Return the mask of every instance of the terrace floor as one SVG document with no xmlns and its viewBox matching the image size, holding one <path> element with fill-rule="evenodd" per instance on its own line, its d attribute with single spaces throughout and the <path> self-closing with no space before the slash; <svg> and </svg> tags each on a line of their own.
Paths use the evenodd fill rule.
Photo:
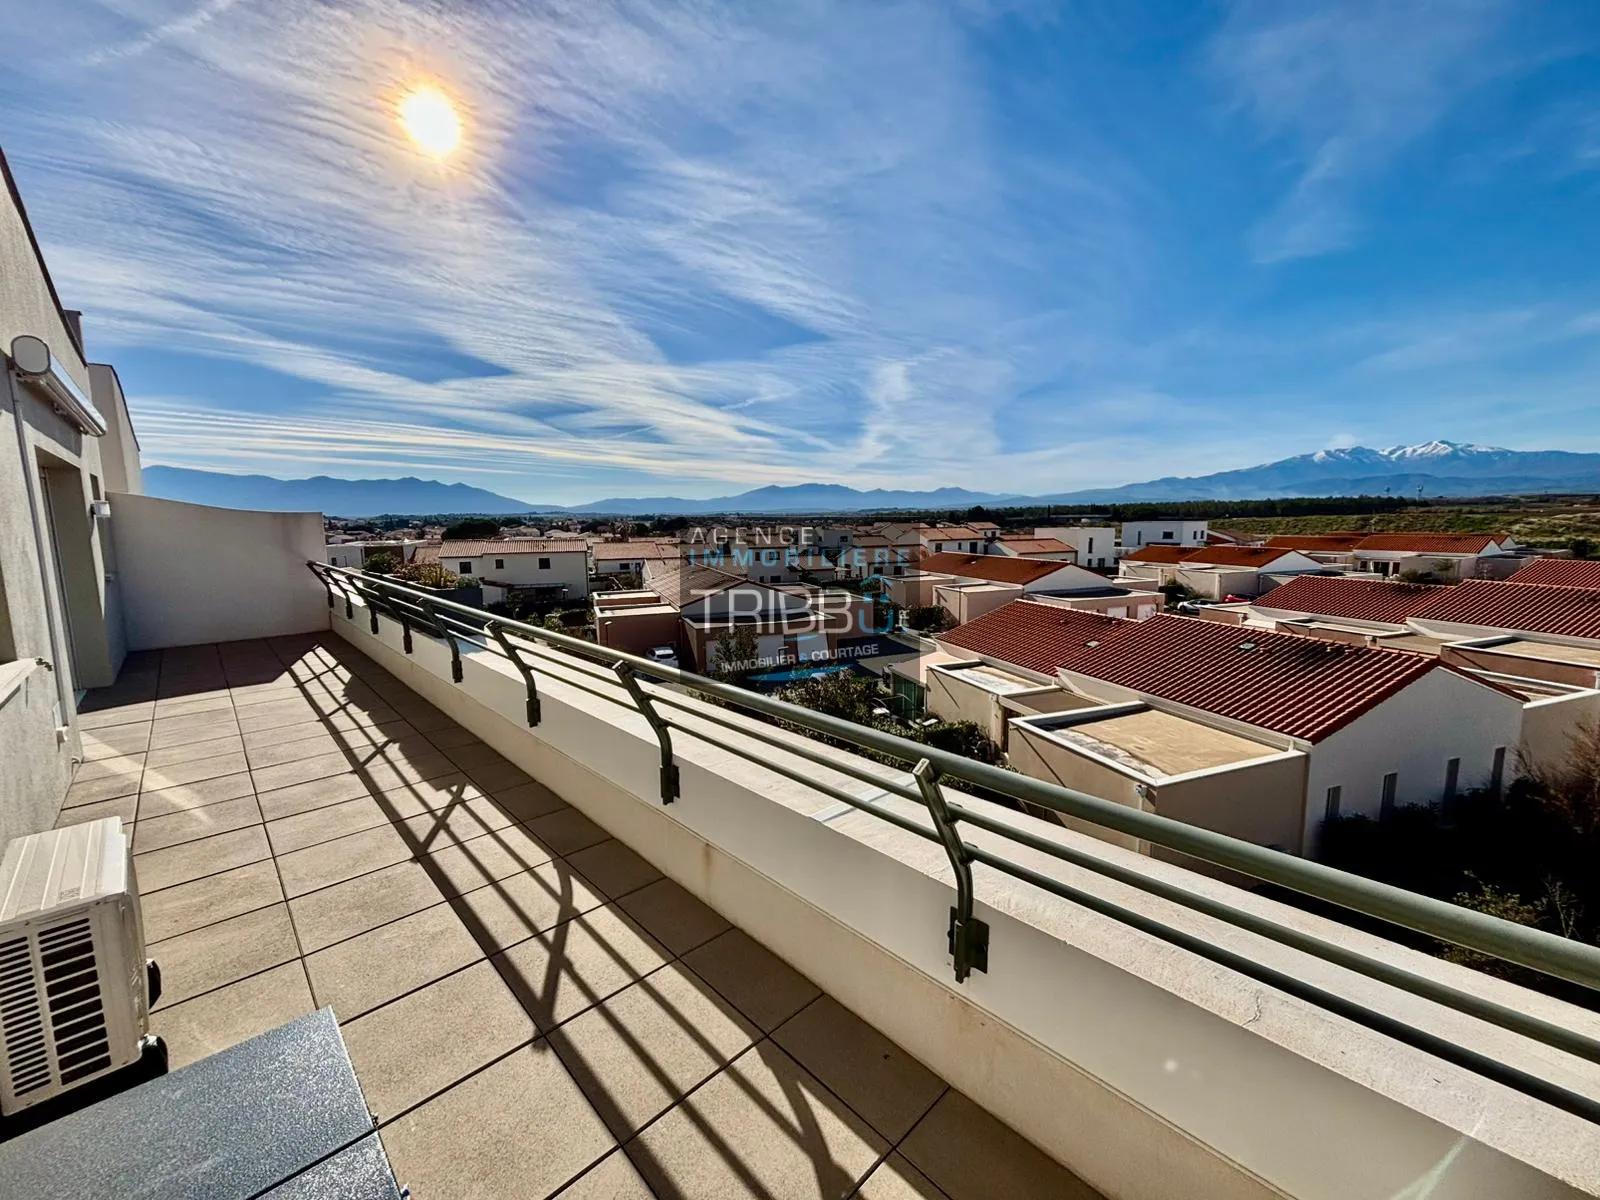
<svg viewBox="0 0 1600 1200">
<path fill-rule="evenodd" d="M 507 760 L 340 640 L 327 635 L 133 654 L 116 684 L 89 695 L 83 707 L 84 759 L 60 813 L 62 825 L 114 814 L 131 826 L 149 953 L 161 963 L 166 991 L 151 1021 L 178 1067 L 324 1005 L 333 1007 L 396 1174 L 418 1200 L 554 1196 L 1093 1197 L 1085 1185 Z"/>
</svg>

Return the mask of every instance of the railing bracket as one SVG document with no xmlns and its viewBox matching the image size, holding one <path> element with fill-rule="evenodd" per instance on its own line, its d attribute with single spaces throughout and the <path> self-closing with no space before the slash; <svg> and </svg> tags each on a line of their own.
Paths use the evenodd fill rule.
<svg viewBox="0 0 1600 1200">
<path fill-rule="evenodd" d="M 418 603 L 439 634 L 446 642 L 450 648 L 452 659 L 451 673 L 453 682 L 462 683 L 464 679 L 458 639 L 438 616 L 431 597 L 422 597 Z"/>
<path fill-rule="evenodd" d="M 526 719 L 529 727 L 536 727 L 541 722 L 541 709 L 534 675 L 531 668 L 520 653 L 515 649 L 500 622 L 492 620 L 485 625 L 485 630 L 497 640 L 508 658 L 523 677 L 526 687 Z"/>
<path fill-rule="evenodd" d="M 634 667 L 625 661 L 613 664 L 613 670 L 651 726 L 657 737 L 661 751 L 660 790 L 663 804 L 670 804 L 680 795 L 678 766 L 674 763 L 669 726 L 656 710 L 653 703 L 638 681 Z"/>
<path fill-rule="evenodd" d="M 929 760 L 922 758 L 915 766 L 912 773 L 949 859 L 956 879 L 957 902 L 950 910 L 947 944 L 953 960 L 956 982 L 965 982 L 973 969 L 987 973 L 989 934 L 987 923 L 973 916 L 974 899 L 970 855 L 961 840 L 938 783 L 938 773 Z"/>
</svg>

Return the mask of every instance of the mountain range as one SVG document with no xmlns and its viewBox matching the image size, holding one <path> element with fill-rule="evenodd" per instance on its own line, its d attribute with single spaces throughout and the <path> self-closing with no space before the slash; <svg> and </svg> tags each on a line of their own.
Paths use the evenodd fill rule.
<svg viewBox="0 0 1600 1200">
<path fill-rule="evenodd" d="M 320 511 L 337 516 L 560 513 L 603 515 L 699 515 L 719 513 L 803 513 L 966 508 L 974 505 L 1073 504 L 1153 501 L 1270 499 L 1309 496 L 1393 494 L 1438 497 L 1600 492 L 1600 454 L 1557 451 L 1523 451 L 1443 441 L 1379 449 L 1360 447 L 1328 449 L 1255 466 L 1194 477 L 1173 476 L 1120 486 L 1029 496 L 948 487 L 925 491 L 876 489 L 864 491 L 833 483 L 768 486 L 735 495 L 698 500 L 669 497 L 613 498 L 575 506 L 531 503 L 469 486 L 413 478 L 348 480 L 322 476 L 292 480 L 156 466 L 144 469 L 145 488 L 151 495 L 203 504 L 277 511 Z"/>
</svg>

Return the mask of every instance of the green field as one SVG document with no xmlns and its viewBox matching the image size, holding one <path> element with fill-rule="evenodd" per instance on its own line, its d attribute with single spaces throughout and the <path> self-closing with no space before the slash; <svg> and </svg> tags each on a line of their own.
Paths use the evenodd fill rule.
<svg viewBox="0 0 1600 1200">
<path fill-rule="evenodd" d="M 1578 551 L 1600 547 L 1600 501 L 1577 502 L 1525 502 L 1424 506 L 1399 511 L 1359 515 L 1271 517 L 1222 517 L 1211 522 L 1218 531 L 1252 537 L 1286 534 L 1322 534 L 1343 531 L 1382 532 L 1406 532 L 1507 533 L 1523 544 L 1552 548 L 1572 548 L 1576 540 Z"/>
</svg>

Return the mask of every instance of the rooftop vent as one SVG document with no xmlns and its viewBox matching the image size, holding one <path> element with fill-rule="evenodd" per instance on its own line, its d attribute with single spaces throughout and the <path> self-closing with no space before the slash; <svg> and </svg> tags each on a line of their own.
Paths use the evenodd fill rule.
<svg viewBox="0 0 1600 1200">
<path fill-rule="evenodd" d="M 1252 651 L 1258 649 L 1258 643 L 1251 641 L 1245 641 L 1238 644 L 1237 648 L 1241 651 Z"/>
</svg>

